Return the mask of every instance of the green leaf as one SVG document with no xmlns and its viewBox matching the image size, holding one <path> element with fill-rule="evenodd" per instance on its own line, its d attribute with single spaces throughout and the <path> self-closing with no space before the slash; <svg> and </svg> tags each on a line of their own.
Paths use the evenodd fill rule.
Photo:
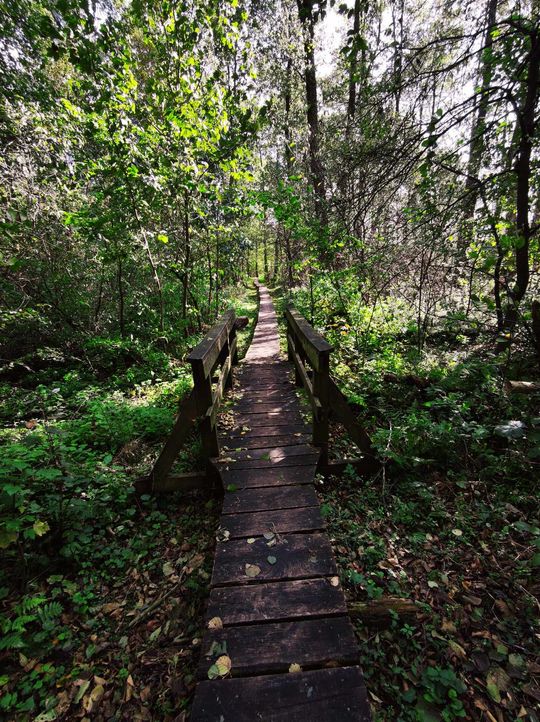
<svg viewBox="0 0 540 722">
<path fill-rule="evenodd" d="M 36 535 L 40 537 L 44 535 L 50 528 L 47 522 L 36 520 L 33 525 L 33 529 Z"/>
</svg>

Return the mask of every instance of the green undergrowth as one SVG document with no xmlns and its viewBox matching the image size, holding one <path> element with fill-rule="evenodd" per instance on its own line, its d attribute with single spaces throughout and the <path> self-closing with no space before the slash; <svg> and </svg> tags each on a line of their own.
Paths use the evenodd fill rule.
<svg viewBox="0 0 540 722">
<path fill-rule="evenodd" d="M 95 719 L 165 719 L 187 704 L 192 690 L 203 602 L 206 598 L 218 504 L 212 499 L 195 495 L 194 499 L 135 497 L 133 479 L 148 472 L 172 426 L 178 402 L 192 386 L 190 369 L 182 356 L 201 339 L 204 329 L 169 352 L 131 340 L 91 339 L 69 364 L 59 350 L 43 349 L 42 358 L 59 357 L 59 363 L 44 363 L 42 369 L 24 372 L 24 364 L 12 364 L 17 379 L 2 382 L 0 413 L 0 546 L 2 553 L 0 572 L 1 677 L 0 718 L 23 720 L 71 719 L 85 713 Z M 248 316 L 251 324 L 239 332 L 240 355 L 246 351 L 257 310 L 256 291 L 243 286 L 227 291 L 222 307 L 234 306 L 238 315 Z M 194 433 L 177 459 L 176 470 L 191 470 L 199 466 L 200 446 Z M 178 582 L 178 590 L 140 624 L 129 630 L 128 623 L 172 585 Z M 163 613 L 175 608 L 171 621 Z"/>
<path fill-rule="evenodd" d="M 361 295 L 347 287 L 347 274 L 338 282 L 325 276 L 313 283 L 313 304 L 307 288 L 274 289 L 274 299 L 281 316 L 289 298 L 334 347 L 331 356 L 332 373 L 371 439 L 382 470 L 371 479 L 357 480 L 351 467 L 344 478 L 321 485 L 321 502 L 338 559 L 341 577 L 350 600 L 384 606 L 392 598 L 415 601 L 418 611 L 413 615 L 388 614 L 383 625 L 361 616 L 355 623 L 375 721 L 447 722 L 458 719 L 538 722 L 539 681 L 538 574 L 540 567 L 540 526 L 537 481 L 540 475 L 540 423 L 538 394 L 512 395 L 505 390 L 505 379 L 535 380 L 540 376 L 537 361 L 518 345 L 510 355 L 495 356 L 492 336 L 476 318 L 441 317 L 419 336 L 414 309 L 393 298 L 381 298 L 375 305 L 363 306 Z M 358 454 L 341 426 L 332 423 L 330 450 L 334 457 L 349 458 Z"/>
<path fill-rule="evenodd" d="M 537 574 L 540 561 L 540 533 L 537 502 L 531 493 L 475 480 L 460 483 L 436 474 L 394 479 L 380 475 L 369 481 L 357 479 L 352 471 L 343 478 L 320 486 L 322 506 L 337 557 L 340 574 L 352 610 L 356 601 L 366 603 L 368 609 L 355 619 L 355 629 L 360 643 L 361 659 L 375 722 L 414 721 L 428 722 L 467 719 L 537 720 L 538 630 Z M 395 599 L 415 602 L 417 612 L 404 615 Z M 380 619 L 375 612 L 387 609 L 391 610 Z"/>
</svg>

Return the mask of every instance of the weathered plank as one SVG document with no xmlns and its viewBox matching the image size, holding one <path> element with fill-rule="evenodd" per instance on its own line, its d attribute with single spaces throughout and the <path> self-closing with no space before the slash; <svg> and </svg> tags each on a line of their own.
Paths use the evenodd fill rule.
<svg viewBox="0 0 540 722">
<path fill-rule="evenodd" d="M 219 630 L 208 631 L 205 635 L 201 652 L 199 668 L 199 677 L 206 680 L 208 669 L 216 658 L 216 646 L 226 644 L 227 653 L 233 662 L 231 672 L 233 676 L 241 676 L 277 672 L 288 672 L 291 663 L 300 664 L 304 670 L 331 665 L 352 665 L 358 663 L 359 654 L 352 626 L 348 618 L 343 616 L 311 620 L 226 627 Z"/>
<path fill-rule="evenodd" d="M 301 486 L 283 486 L 275 488 L 243 489 L 227 492 L 224 497 L 222 513 L 227 514 L 253 512 L 264 510 L 266 511 L 283 509 L 318 506 L 317 496 L 312 486 L 303 485 Z"/>
<path fill-rule="evenodd" d="M 221 520 L 222 529 L 229 530 L 231 539 L 261 535 L 272 529 L 279 534 L 309 531 L 322 530 L 325 526 L 318 507 L 303 507 L 301 508 L 267 510 L 249 513 L 243 513 L 224 515 Z"/>
<path fill-rule="evenodd" d="M 284 674 L 200 682 L 197 688 L 192 710 L 191 722 L 256 722 L 305 722 L 310 719 L 319 722 L 370 722 L 369 706 L 360 667 L 352 667 L 318 670 L 295 674 Z"/>
<path fill-rule="evenodd" d="M 304 419 L 298 410 L 289 411 L 285 412 L 267 412 L 266 414 L 250 413 L 234 413 L 233 420 L 234 426 L 246 426 L 250 428 L 269 425 L 278 426 L 286 426 L 300 424 L 304 423 Z"/>
<path fill-rule="evenodd" d="M 244 387 L 240 389 L 237 388 L 232 398 L 234 402 L 249 401 L 260 402 L 258 400 L 267 401 L 275 399 L 286 399 L 297 400 L 298 397 L 294 387 L 289 384 L 287 386 L 272 388 L 265 386 L 257 387 L 253 386 L 248 388 Z"/>
<path fill-rule="evenodd" d="M 293 435 L 257 436 L 246 435 L 232 438 L 226 437 L 220 437 L 222 449 L 225 455 L 234 450 L 261 449 L 270 448 L 274 442 L 278 446 L 307 445 L 310 441 L 310 437 L 308 433 L 297 432 Z"/>
<path fill-rule="evenodd" d="M 310 432 L 310 425 L 303 423 L 292 424 L 281 426 L 277 426 L 270 423 L 266 426 L 263 425 L 252 428 L 248 426 L 235 426 L 231 429 L 223 428 L 221 435 L 225 442 L 226 438 L 233 439 L 239 438 L 268 437 L 283 435 L 289 435 L 293 436 L 297 434 L 305 434 Z"/>
<path fill-rule="evenodd" d="M 218 468 L 228 470 L 235 468 L 239 470 L 246 469 L 258 469 L 279 468 L 310 465 L 318 459 L 318 454 L 313 452 L 292 456 L 282 455 L 278 458 L 262 459 L 229 460 L 229 457 L 225 457 L 217 462 Z M 296 448 L 294 447 L 282 447 L 285 448 Z M 258 448 L 253 451 L 259 451 Z"/>
<path fill-rule="evenodd" d="M 281 413 L 295 408 L 298 403 L 298 399 L 292 398 L 287 400 L 283 399 L 271 401 L 256 401 L 252 400 L 239 402 L 235 403 L 234 408 L 235 412 L 240 413 L 268 413 L 277 412 Z"/>
<path fill-rule="evenodd" d="M 254 543 L 249 544 L 245 539 L 236 539 L 223 543 L 217 542 L 215 561 L 211 585 L 244 584 L 251 582 L 309 578 L 320 576 L 331 576 L 336 574 L 336 567 L 330 543 L 326 535 L 319 533 L 289 534 L 280 536 L 278 543 L 272 546 L 262 537 L 257 538 Z M 255 577 L 251 577 L 246 574 L 246 563 L 260 567 L 260 573 Z M 268 556 L 276 557 L 276 562 L 272 564 L 268 562 Z"/>
<path fill-rule="evenodd" d="M 207 612 L 208 618 L 219 616 L 225 626 L 268 621 L 276 621 L 347 614 L 347 608 L 337 577 L 303 580 L 270 582 L 244 586 L 218 587 L 211 589 Z"/>
<path fill-rule="evenodd" d="M 247 469 L 229 468 L 220 468 L 220 474 L 223 481 L 224 488 L 232 484 L 239 488 L 252 488 L 278 486 L 296 484 L 312 484 L 314 475 L 316 468 L 316 464 L 312 463 L 308 466 L 306 465 L 295 467 L 284 467 L 261 469 Z"/>
<path fill-rule="evenodd" d="M 267 448 L 259 448 L 251 450 L 239 451 L 231 450 L 223 460 L 226 464 L 231 463 L 231 458 L 236 463 L 247 461 L 255 461 L 259 460 L 272 461 L 281 461 L 282 459 L 299 456 L 309 456 L 318 457 L 318 452 L 312 446 L 305 444 L 279 447 L 281 446 L 273 445 Z"/>
</svg>

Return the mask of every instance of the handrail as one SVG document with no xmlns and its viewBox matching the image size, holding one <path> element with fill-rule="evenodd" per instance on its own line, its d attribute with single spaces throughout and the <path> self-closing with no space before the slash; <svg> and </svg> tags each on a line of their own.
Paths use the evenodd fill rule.
<svg viewBox="0 0 540 722">
<path fill-rule="evenodd" d="M 233 387 L 232 368 L 238 363 L 237 340 L 237 319 L 233 308 L 225 313 L 186 358 L 191 363 L 194 385 L 192 391 L 180 402 L 177 417 L 172 431 L 148 476 L 137 479 L 136 486 L 138 492 L 160 492 L 196 488 L 209 485 L 214 474 L 211 459 L 218 456 L 220 452 L 216 425 L 216 421 L 220 403 L 227 389 Z M 189 432 L 197 420 L 202 441 L 203 453 L 206 463 L 206 473 L 178 474 L 170 473 L 175 460 Z"/>
<path fill-rule="evenodd" d="M 285 317 L 287 328 L 287 342 L 288 358 L 295 366 L 295 382 L 297 386 L 303 386 L 308 396 L 312 411 L 313 444 L 321 449 L 319 467 L 326 472 L 351 464 L 363 470 L 373 470 L 376 465 L 373 449 L 369 436 L 357 420 L 345 397 L 329 373 L 329 358 L 333 347 L 298 311 L 290 302 L 285 309 Z M 328 455 L 329 431 L 329 420 L 331 416 L 341 423 L 347 430 L 352 440 L 360 449 L 364 456 L 362 460 L 353 459 L 337 463 L 329 464 Z"/>
<path fill-rule="evenodd" d="M 238 362 L 237 350 L 236 317 L 234 309 L 229 309 L 208 333 L 198 346 L 188 355 L 187 360 L 191 363 L 196 395 L 196 403 L 198 415 L 202 418 L 200 428 L 203 446 L 203 451 L 208 462 L 211 458 L 219 456 L 220 451 L 216 426 L 216 420 L 220 402 L 227 388 L 232 387 L 232 366 Z M 219 375 L 214 379 L 214 372 L 219 365 Z M 214 380 L 217 385 L 213 390 Z"/>
</svg>

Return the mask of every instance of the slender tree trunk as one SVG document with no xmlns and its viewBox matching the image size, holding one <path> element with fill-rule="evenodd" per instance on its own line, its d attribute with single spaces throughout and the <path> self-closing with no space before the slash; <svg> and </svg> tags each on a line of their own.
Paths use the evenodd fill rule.
<svg viewBox="0 0 540 722">
<path fill-rule="evenodd" d="M 291 121 L 290 117 L 292 90 L 292 72 L 293 66 L 292 57 L 287 57 L 285 85 L 284 90 L 284 106 L 285 110 L 284 119 L 284 135 L 285 141 L 284 148 L 284 152 L 287 180 L 291 177 L 293 169 L 293 156 L 291 140 Z M 285 246 L 285 253 L 287 261 L 287 272 L 289 283 L 292 287 L 293 283 L 292 256 L 289 231 L 283 226 L 283 238 Z"/>
<path fill-rule="evenodd" d="M 122 339 L 125 338 L 125 325 L 124 310 L 125 304 L 124 300 L 123 269 L 122 260 L 120 256 L 117 259 L 117 276 L 118 298 L 118 308 L 119 320 L 120 334 Z"/>
<path fill-rule="evenodd" d="M 185 196 L 184 227 L 184 241 L 185 245 L 184 262 L 184 268 L 182 288 L 182 318 L 185 323 L 187 317 L 188 294 L 189 284 L 191 258 L 190 225 L 189 224 L 189 194 L 186 189 Z M 186 323 L 184 326 L 184 332 L 187 337 L 188 334 L 188 329 Z"/>
<path fill-rule="evenodd" d="M 327 227 L 326 193 L 324 171 L 320 155 L 320 142 L 316 69 L 314 49 L 314 36 L 315 24 L 313 14 L 313 0 L 297 0 L 298 11 L 303 30 L 304 44 L 304 72 L 307 113 L 307 119 L 309 130 L 309 146 L 310 172 L 314 190 L 315 202 L 315 214 L 323 230 Z"/>
<path fill-rule="evenodd" d="M 293 158 L 291 139 L 290 115 L 291 105 L 291 92 L 292 70 L 293 65 L 292 58 L 288 57 L 286 67 L 286 73 L 284 91 L 284 104 L 285 108 L 284 121 L 284 136 L 285 140 L 284 149 L 285 161 L 287 176 L 288 180 L 292 174 Z"/>
<path fill-rule="evenodd" d="M 492 32 L 496 23 L 498 0 L 487 0 L 485 21 L 486 29 L 483 44 L 485 49 L 482 55 L 481 64 L 479 69 L 480 91 L 477 97 L 477 109 L 472 127 L 469 148 L 469 156 L 465 188 L 467 192 L 464 205 L 464 221 L 470 221 L 473 217 L 478 196 L 478 180 L 484 155 L 485 147 L 484 132 L 489 100 L 489 95 L 493 74 L 493 63 L 488 55 L 493 43 Z M 468 246 L 469 233 L 465 233 L 465 240 Z"/>
<path fill-rule="evenodd" d="M 356 93 L 358 65 L 357 56 L 357 48 L 353 48 L 349 69 L 348 96 L 347 115 L 346 136 L 347 138 L 350 132 L 350 127 L 356 111 Z M 360 13 L 362 0 L 355 0 L 353 20 L 353 35 L 352 42 L 355 43 L 359 35 L 360 25 Z"/>
<path fill-rule="evenodd" d="M 530 32 L 531 45 L 527 65 L 525 99 L 517 120 L 520 130 L 515 167 L 516 179 L 516 235 L 518 240 L 514 252 L 516 269 L 514 286 L 510 291 L 510 302 L 505 317 L 504 329 L 511 333 L 517 321 L 519 306 L 527 290 L 530 276 L 529 259 L 529 247 L 532 234 L 529 219 L 531 202 L 530 193 L 530 183 L 532 172 L 531 161 L 533 140 L 538 123 L 536 117 L 540 86 L 540 37 L 536 29 Z"/>
</svg>

